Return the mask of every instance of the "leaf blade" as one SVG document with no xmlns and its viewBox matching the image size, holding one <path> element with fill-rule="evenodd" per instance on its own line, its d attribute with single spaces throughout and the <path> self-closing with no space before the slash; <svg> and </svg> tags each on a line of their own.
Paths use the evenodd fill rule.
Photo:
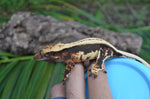
<svg viewBox="0 0 150 99">
<path fill-rule="evenodd" d="M 18 85 L 16 86 L 12 95 L 12 99 L 19 99 L 23 98 L 23 94 L 27 85 L 29 79 L 33 68 L 35 63 L 35 62 L 32 58 L 29 62 L 28 60 L 27 66 L 25 66 L 21 74 L 20 75 L 16 84 Z"/>
<path fill-rule="evenodd" d="M 4 90 L 2 94 L 2 99 L 9 99 L 14 87 L 15 87 L 15 83 L 17 82 L 17 79 L 21 71 L 20 71 L 22 67 L 23 66 L 19 66 L 24 64 L 24 62 L 23 62 L 22 62 L 16 66 L 13 70 L 9 76 L 8 81 L 6 83 Z"/>
<path fill-rule="evenodd" d="M 37 64 L 34 71 L 33 72 L 32 76 L 27 87 L 25 95 L 25 99 L 33 99 L 36 95 L 40 82 L 42 76 L 47 63 L 45 62 L 37 62 Z"/>
</svg>

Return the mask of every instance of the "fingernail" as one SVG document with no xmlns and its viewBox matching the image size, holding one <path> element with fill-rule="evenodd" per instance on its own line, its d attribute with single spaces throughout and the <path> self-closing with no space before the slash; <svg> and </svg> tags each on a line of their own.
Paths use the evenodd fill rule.
<svg viewBox="0 0 150 99">
<path fill-rule="evenodd" d="M 68 99 L 65 97 L 55 97 L 52 99 Z"/>
</svg>

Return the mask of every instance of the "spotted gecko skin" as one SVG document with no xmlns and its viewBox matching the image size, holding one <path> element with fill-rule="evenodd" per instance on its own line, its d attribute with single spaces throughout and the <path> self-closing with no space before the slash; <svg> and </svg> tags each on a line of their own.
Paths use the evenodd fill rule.
<svg viewBox="0 0 150 99">
<path fill-rule="evenodd" d="M 92 60 L 96 60 L 95 64 L 93 64 L 89 70 L 90 71 L 90 75 L 88 76 L 92 76 L 93 75 L 95 79 L 97 76 L 99 71 L 104 71 L 102 72 L 106 73 L 106 71 L 104 68 L 104 62 L 107 58 L 114 57 L 127 57 L 132 58 L 144 64 L 149 67 L 150 67 L 150 65 L 145 61 L 139 57 L 133 54 L 116 49 L 115 47 L 106 41 L 102 39 L 96 38 L 88 38 L 74 42 L 65 44 L 61 43 L 59 43 L 55 45 L 49 45 L 42 49 L 36 54 L 35 53 L 34 59 L 38 61 L 56 62 L 62 62 L 66 64 L 67 65 L 65 70 L 63 74 L 64 78 L 63 80 L 65 81 L 69 76 L 75 65 L 75 64 L 85 62 Z"/>
</svg>

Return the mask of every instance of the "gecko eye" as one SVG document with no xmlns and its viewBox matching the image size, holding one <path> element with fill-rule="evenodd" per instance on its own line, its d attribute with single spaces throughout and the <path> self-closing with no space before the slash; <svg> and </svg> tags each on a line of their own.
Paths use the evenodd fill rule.
<svg viewBox="0 0 150 99">
<path fill-rule="evenodd" d="M 44 56 L 44 52 L 42 51 L 40 51 L 40 56 Z"/>
</svg>

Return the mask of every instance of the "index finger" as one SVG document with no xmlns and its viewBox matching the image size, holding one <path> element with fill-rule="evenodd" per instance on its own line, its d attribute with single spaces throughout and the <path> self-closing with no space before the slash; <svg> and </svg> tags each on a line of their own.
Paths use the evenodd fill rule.
<svg viewBox="0 0 150 99">
<path fill-rule="evenodd" d="M 66 93 L 67 99 L 86 99 L 85 90 L 85 82 L 84 73 L 84 69 L 82 65 L 80 64 L 76 64 L 72 72 L 71 73 L 69 78 L 67 82 L 66 83 Z"/>
</svg>

